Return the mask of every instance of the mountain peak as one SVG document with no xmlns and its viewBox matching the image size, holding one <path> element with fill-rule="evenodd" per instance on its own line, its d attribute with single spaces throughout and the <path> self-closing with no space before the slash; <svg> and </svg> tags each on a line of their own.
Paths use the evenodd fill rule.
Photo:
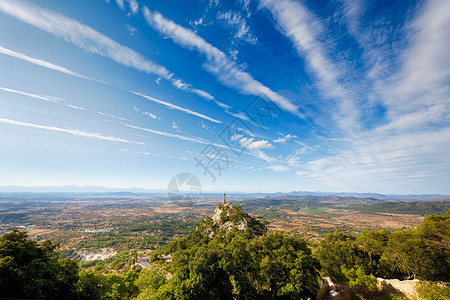
<svg viewBox="0 0 450 300">
<path fill-rule="evenodd" d="M 201 221 L 200 230 L 211 238 L 220 233 L 227 233 L 231 231 L 236 230 L 243 232 L 249 228 L 254 235 L 261 235 L 267 232 L 267 228 L 261 221 L 254 218 L 243 211 L 241 207 L 230 203 L 221 203 L 216 207 L 212 217 L 207 217 Z"/>
</svg>

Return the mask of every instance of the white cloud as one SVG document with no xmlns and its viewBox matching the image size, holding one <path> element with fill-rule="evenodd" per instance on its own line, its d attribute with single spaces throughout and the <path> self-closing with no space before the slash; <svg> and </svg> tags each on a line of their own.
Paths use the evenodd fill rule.
<svg viewBox="0 0 450 300">
<path fill-rule="evenodd" d="M 399 72 L 389 79 L 390 84 L 380 80 L 378 88 L 384 99 L 384 103 L 389 107 L 389 116 L 394 123 L 405 114 L 420 112 L 424 113 L 429 110 L 443 109 L 446 114 L 450 113 L 450 87 L 449 83 L 450 77 L 450 54 L 448 50 L 450 43 L 450 20 L 447 15 L 450 10 L 450 1 L 434 0 L 424 4 L 421 12 L 409 25 L 411 40 L 411 47 L 404 51 L 402 59 L 404 63 Z M 430 120 L 422 119 L 426 122 L 442 122 L 442 115 L 436 114 L 437 119 Z"/>
<path fill-rule="evenodd" d="M 379 134 L 372 136 L 367 136 L 356 141 L 347 149 L 341 151 L 336 155 L 312 161 L 304 165 L 310 173 L 310 177 L 322 183 L 324 187 L 331 190 L 376 191 L 387 193 L 394 191 L 405 193 L 426 193 L 433 190 L 434 185 L 442 187 L 450 175 L 450 159 L 448 152 L 450 145 L 450 139 L 446 138 L 450 135 L 450 127 L 441 129 L 436 129 L 431 132 L 413 133 L 405 133 L 401 135 Z"/>
<path fill-rule="evenodd" d="M 286 159 L 286 164 L 292 167 L 297 167 L 301 166 L 301 161 L 299 157 L 294 154 L 295 155 L 289 155 Z"/>
<path fill-rule="evenodd" d="M 241 145 L 250 150 L 257 149 L 272 149 L 275 147 L 266 140 L 256 140 L 256 142 L 254 138 L 246 138 L 244 137 L 239 140 L 239 141 Z"/>
<path fill-rule="evenodd" d="M 117 5 L 118 5 L 121 10 L 125 10 L 124 1 L 125 0 L 116 0 Z"/>
<path fill-rule="evenodd" d="M 203 18 L 200 18 L 196 20 L 190 20 L 189 23 L 191 26 L 195 28 L 196 27 L 199 25 L 202 25 L 203 23 Z"/>
<path fill-rule="evenodd" d="M 298 116 L 304 117 L 299 111 L 297 106 L 282 96 L 276 93 L 253 78 L 250 74 L 240 70 L 236 63 L 228 59 L 225 53 L 221 51 L 207 42 L 202 38 L 192 31 L 183 27 L 164 17 L 158 12 L 152 12 L 146 7 L 143 8 L 145 18 L 150 26 L 166 37 L 170 38 L 179 45 L 202 53 L 206 56 L 207 62 L 204 66 L 206 70 L 215 75 L 220 82 L 229 87 L 237 90 L 243 94 L 256 96 L 264 93 L 270 99 L 286 110 Z"/>
<path fill-rule="evenodd" d="M 252 151 L 254 155 L 258 158 L 266 161 L 267 162 L 271 163 L 275 161 L 276 161 L 276 159 L 267 155 L 266 153 L 259 149 L 253 149 Z"/>
<path fill-rule="evenodd" d="M 242 40 L 255 45 L 258 39 L 254 36 L 246 22 L 245 18 L 241 16 L 242 15 L 238 12 L 229 11 L 224 13 L 220 12 L 216 15 L 218 20 L 224 22 L 226 28 L 234 31 L 234 37 L 240 40 Z"/>
<path fill-rule="evenodd" d="M 160 131 L 147 128 L 144 128 L 128 124 L 125 124 L 126 127 L 128 127 L 144 131 L 158 135 L 177 139 L 185 141 L 197 143 L 199 144 L 210 145 L 210 144 L 214 146 L 231 150 L 234 150 L 226 146 L 219 144 L 213 143 L 210 141 L 200 138 L 196 137 L 194 138 L 171 133 L 165 132 Z"/>
<path fill-rule="evenodd" d="M 82 111 L 87 110 L 85 108 L 69 104 L 66 104 L 66 106 L 71 108 L 79 110 L 84 110 Z"/>
<path fill-rule="evenodd" d="M 1 90 L 8 92 L 13 93 L 30 97 L 37 99 L 43 100 L 46 101 L 55 102 L 48 97 L 34 94 L 20 91 L 3 87 L 0 87 L 0 91 Z"/>
<path fill-rule="evenodd" d="M 241 134 L 235 134 L 231 137 L 231 141 L 233 142 L 243 138 L 244 136 Z"/>
<path fill-rule="evenodd" d="M 126 27 L 130 34 L 130 35 L 134 35 L 138 30 L 137 28 L 128 24 L 127 23 Z"/>
<path fill-rule="evenodd" d="M 103 56 L 109 57 L 118 63 L 149 73 L 155 74 L 164 78 L 170 79 L 171 73 L 164 67 L 156 64 L 148 60 L 130 48 L 123 46 L 112 40 L 108 37 L 87 26 L 60 14 L 40 7 L 28 2 L 20 1 L 4 0 L 0 2 L 0 10 L 26 23 L 39 28 L 76 45 L 86 51 Z"/>
<path fill-rule="evenodd" d="M 186 141 L 198 143 L 203 144 L 209 144 L 210 142 L 206 140 L 198 138 L 193 138 L 180 135 L 176 134 L 169 133 L 151 129 L 139 127 L 133 125 L 127 124 L 125 124 L 125 126 L 136 129 L 148 132 L 159 135 L 178 139 Z"/>
<path fill-rule="evenodd" d="M 177 129 L 178 129 L 178 125 L 174 122 L 172 122 L 172 128 Z"/>
<path fill-rule="evenodd" d="M 185 89 L 191 92 L 190 85 L 177 78 L 174 73 L 169 72 L 166 68 L 151 61 L 135 51 L 114 41 L 108 37 L 98 32 L 92 28 L 60 14 L 40 7 L 34 4 L 25 1 L 15 0 L 2 0 L 0 3 L 0 11 L 1 11 L 26 23 L 48 32 L 73 44 L 88 52 L 110 58 L 116 62 L 123 65 L 149 74 L 153 74 L 165 79 L 170 82 L 177 88 Z M 118 1 L 119 6 L 124 3 L 122 1 Z"/>
<path fill-rule="evenodd" d="M 250 7 L 249 8 L 250 4 L 250 0 L 239 0 L 239 2 L 240 2 L 242 6 L 242 10 L 246 12 L 247 17 L 250 17 L 251 16 Z"/>
<path fill-rule="evenodd" d="M 215 99 L 212 95 L 205 91 L 193 88 L 192 87 L 191 92 L 200 96 L 208 100 L 212 100 L 213 101 L 220 107 L 225 110 L 227 110 L 231 108 L 232 107 L 219 101 Z"/>
<path fill-rule="evenodd" d="M 107 84 L 107 82 L 106 82 L 89 77 L 75 72 L 63 67 L 54 64 L 40 59 L 30 57 L 26 55 L 0 46 L 0 53 L 13 57 L 17 58 L 24 61 L 49 69 L 80 78 L 90 80 Z"/>
<path fill-rule="evenodd" d="M 222 122 L 215 119 L 209 117 L 200 113 L 198 113 L 194 111 L 180 107 L 170 103 L 157 99 L 153 97 L 142 94 L 137 92 L 131 91 L 130 92 L 132 93 L 139 96 L 151 101 L 165 106 L 171 109 L 179 110 L 180 111 L 199 117 L 210 121 L 216 123 L 222 123 Z"/>
<path fill-rule="evenodd" d="M 118 6 L 121 10 L 125 10 L 124 1 L 125 0 L 116 0 L 116 2 Z"/>
<path fill-rule="evenodd" d="M 154 114 L 149 112 L 142 112 L 142 114 L 146 115 L 154 119 L 155 119 L 159 118 Z"/>
<path fill-rule="evenodd" d="M 214 97 L 210 94 L 202 90 L 194 89 L 192 89 L 193 92 L 205 98 L 210 100 L 214 100 Z"/>
<path fill-rule="evenodd" d="M 291 170 L 287 167 L 282 165 L 275 165 L 273 166 L 268 166 L 267 168 L 274 171 L 279 172 L 285 172 Z"/>
<path fill-rule="evenodd" d="M 347 131 L 358 131 L 360 127 L 358 120 L 360 115 L 353 102 L 354 96 L 352 92 L 347 90 L 344 86 L 339 83 L 342 76 L 340 70 L 342 66 L 337 67 L 326 54 L 326 47 L 316 38 L 319 34 L 318 29 L 318 22 L 306 8 L 299 2 L 288 0 L 261 0 L 261 4 L 265 7 L 270 10 L 279 27 L 279 30 L 291 40 L 300 56 L 304 57 L 311 70 L 318 80 L 318 87 L 326 98 L 336 101 L 340 109 L 340 113 L 334 117 L 341 128 Z"/>
<path fill-rule="evenodd" d="M 138 9 L 139 9 L 139 5 L 137 1 L 135 0 L 127 0 L 131 11 L 133 14 L 137 13 Z"/>
<path fill-rule="evenodd" d="M 57 97 L 49 96 L 45 95 L 45 96 L 16 90 L 3 87 L 0 87 L 0 90 L 13 93 L 38 99 L 46 101 L 53 102 L 65 101 L 66 100 Z M 124 121 L 130 121 L 130 120 L 120 117 L 109 114 L 105 114 L 107 113 L 92 111 L 95 113 L 112 118 L 117 119 Z M 88 110 L 84 108 L 70 104 L 62 104 L 64 105 L 71 108 L 79 110 Z M 135 110 L 139 108 L 135 107 L 134 107 Z"/>
<path fill-rule="evenodd" d="M 448 84 L 450 80 L 450 55 L 447 50 L 450 43 L 450 23 L 447 12 L 450 8 L 450 2 L 434 0 L 419 5 L 414 18 L 404 27 L 407 31 L 402 34 L 409 39 L 407 48 L 403 49 L 399 58 L 400 66 L 399 71 L 390 76 L 385 76 L 377 79 L 372 97 L 381 99 L 387 111 L 387 123 L 355 137 L 345 149 L 338 150 L 338 155 L 315 160 L 307 164 L 311 173 L 309 176 L 322 182 L 329 190 L 351 190 L 367 191 L 371 189 L 381 192 L 426 193 L 446 186 L 445 180 L 450 176 L 450 159 L 448 155 L 450 130 L 450 88 Z"/>
<path fill-rule="evenodd" d="M 287 134 L 282 136 L 277 139 L 273 140 L 273 142 L 278 143 L 286 143 L 284 142 L 288 141 L 293 138 L 297 138 L 297 136 L 292 134 Z"/>
<path fill-rule="evenodd" d="M 33 128 L 51 131 L 58 132 L 67 133 L 76 136 L 86 137 L 115 142 L 128 143 L 141 144 L 145 144 L 140 142 L 134 142 L 124 139 L 111 136 L 105 136 L 99 133 L 95 133 L 82 131 L 74 129 L 68 129 L 51 126 L 42 125 L 24 122 L 18 121 L 2 118 L 0 118 L 0 123 L 8 124 L 18 126 Z"/>
<path fill-rule="evenodd" d="M 120 117 L 114 115 L 108 114 L 101 112 L 95 112 L 98 114 L 112 118 L 121 120 L 122 121 L 131 121 L 127 119 L 126 118 Z"/>
</svg>

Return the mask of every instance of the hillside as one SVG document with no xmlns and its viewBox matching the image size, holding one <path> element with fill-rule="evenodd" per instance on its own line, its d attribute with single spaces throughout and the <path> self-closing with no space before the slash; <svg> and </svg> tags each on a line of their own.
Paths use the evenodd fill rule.
<svg viewBox="0 0 450 300">
<path fill-rule="evenodd" d="M 244 232 L 248 230 L 256 236 L 261 235 L 267 232 L 267 227 L 260 221 L 243 212 L 241 207 L 228 203 L 220 204 L 215 208 L 213 215 L 202 220 L 198 229 L 201 233 L 206 235 L 211 238 L 218 234 L 225 234 L 233 230 Z"/>
<path fill-rule="evenodd" d="M 366 230 L 357 235 L 335 231 L 316 244 L 294 235 L 267 229 L 265 222 L 243 211 L 240 206 L 224 203 L 210 209 L 211 215 L 202 219 L 190 229 L 186 228 L 187 236 L 177 239 L 173 233 L 170 243 L 151 252 L 133 250 L 120 252 L 99 264 L 93 262 L 80 264 L 71 259 L 60 259 L 61 253 L 56 252 L 58 245 L 48 241 L 40 243 L 28 238 L 26 232 L 13 231 L 0 237 L 0 295 L 11 298 L 70 299 L 289 299 L 334 299 L 346 295 L 355 299 L 406 299 L 417 294 L 424 299 L 449 299 L 450 264 L 450 211 L 442 215 L 428 215 L 420 226 L 414 229 L 392 231 L 384 230 Z M 123 240 L 138 235 L 142 230 L 153 229 L 159 230 L 171 224 L 162 221 L 155 223 L 142 223 L 125 226 L 115 233 Z M 328 284 L 318 288 L 322 278 L 328 278 Z M 45 281 L 45 285 L 35 286 L 40 281 Z M 60 297 L 62 292 L 68 297 Z"/>
</svg>

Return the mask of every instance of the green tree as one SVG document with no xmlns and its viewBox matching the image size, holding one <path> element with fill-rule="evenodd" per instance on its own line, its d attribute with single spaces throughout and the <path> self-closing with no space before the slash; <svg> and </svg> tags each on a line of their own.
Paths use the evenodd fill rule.
<svg viewBox="0 0 450 300">
<path fill-rule="evenodd" d="M 368 275 L 362 268 L 358 266 L 359 267 L 348 269 L 342 266 L 342 272 L 347 279 L 351 288 L 355 290 L 358 290 L 370 292 L 374 292 L 378 291 L 377 284 L 377 279 L 373 274 Z"/>
<path fill-rule="evenodd" d="M 425 253 L 427 259 L 428 265 L 420 269 L 419 277 L 429 280 L 433 280 L 450 281 L 450 210 L 442 216 L 438 215 L 430 215 L 425 218 L 423 224 L 417 228 L 419 234 L 424 241 Z"/>
<path fill-rule="evenodd" d="M 154 269 L 149 270 L 144 268 L 140 273 L 135 283 L 139 290 L 139 294 L 136 300 L 141 300 L 148 299 L 155 296 L 155 295 L 158 290 L 162 285 L 166 284 L 167 280 L 165 276 L 160 270 Z"/>
<path fill-rule="evenodd" d="M 264 235 L 256 238 L 251 231 L 245 232 L 235 230 L 223 235 L 218 235 L 204 244 L 199 240 L 198 244 L 178 251 L 173 256 L 173 277 L 165 284 L 160 286 L 156 293 L 151 295 L 148 299 L 259 299 L 263 298 L 272 299 L 300 299 L 315 298 L 316 292 L 319 286 L 319 262 L 311 255 L 311 250 L 305 241 L 297 237 L 275 232 Z"/>
<path fill-rule="evenodd" d="M 122 274 L 106 274 L 104 280 L 105 284 L 104 284 L 103 288 L 105 292 L 105 298 L 117 300 L 122 299 L 131 299 L 137 296 L 139 292 L 138 288 L 135 284 L 135 282 L 138 277 L 138 273 L 135 271 L 129 271 Z"/>
<path fill-rule="evenodd" d="M 381 276 L 384 273 L 382 273 L 380 261 L 383 253 L 387 248 L 390 236 L 390 232 L 384 229 L 377 231 L 364 230 L 358 238 L 358 243 L 367 254 L 368 258 L 368 269 L 370 273 Z"/>
<path fill-rule="evenodd" d="M 98 300 L 102 299 L 102 296 L 106 293 L 105 288 L 105 277 L 102 273 L 84 269 L 79 272 L 79 279 L 77 285 L 77 292 L 79 300 Z"/>
<path fill-rule="evenodd" d="M 348 269 L 358 266 L 366 266 L 368 265 L 365 259 L 366 255 L 362 248 L 358 244 L 355 237 L 351 235 L 347 235 L 339 231 L 335 231 L 335 233 L 329 234 L 326 237 L 315 250 L 315 256 L 319 259 L 322 269 L 322 275 L 329 276 L 338 281 L 345 281 L 346 279 L 342 272 L 341 265 Z"/>
<path fill-rule="evenodd" d="M 316 292 L 319 286 L 319 262 L 311 255 L 311 251 L 306 242 L 299 238 L 289 235 L 277 232 L 272 232 L 251 241 L 249 246 L 250 252 L 257 265 L 257 272 L 253 277 L 253 284 L 256 288 L 259 294 L 275 298 L 279 297 L 286 298 L 300 299 L 315 298 Z"/>
<path fill-rule="evenodd" d="M 387 272 L 388 276 L 400 278 L 418 278 L 426 280 L 441 280 L 446 281 L 450 280 L 450 211 L 443 216 L 433 215 L 426 217 L 422 225 L 415 229 L 393 232 L 390 237 L 387 246 L 380 261 L 382 266 Z"/>
<path fill-rule="evenodd" d="M 78 280 L 78 265 L 76 261 L 63 259 L 59 259 L 57 252 L 55 250 L 60 246 L 47 240 L 40 244 L 28 238 L 27 233 L 15 230 L 0 237 L 0 293 L 2 297 L 15 298 L 66 299 L 72 299 L 76 297 L 76 284 Z"/>
</svg>

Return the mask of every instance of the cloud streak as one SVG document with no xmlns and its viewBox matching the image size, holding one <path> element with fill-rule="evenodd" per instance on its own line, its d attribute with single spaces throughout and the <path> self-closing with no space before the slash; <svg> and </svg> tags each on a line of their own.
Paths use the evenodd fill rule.
<svg viewBox="0 0 450 300">
<path fill-rule="evenodd" d="M 84 79 L 98 82 L 106 84 L 108 84 L 107 82 L 100 80 L 95 79 L 78 73 L 70 70 L 61 66 L 56 65 L 47 61 L 46 61 L 39 59 L 30 57 L 26 55 L 0 46 L 0 53 L 6 55 L 17 58 L 24 61 L 43 67 L 49 69 L 63 73 L 72 76 Z"/>
<path fill-rule="evenodd" d="M 228 11 L 224 13 L 220 11 L 217 15 L 217 20 L 224 22 L 225 27 L 234 31 L 234 38 L 245 41 L 251 44 L 256 44 L 257 39 L 250 30 L 249 26 L 247 25 L 246 20 L 239 12 Z"/>
<path fill-rule="evenodd" d="M 167 108 L 181 111 L 185 113 L 193 115 L 215 123 L 222 123 L 222 122 L 202 114 L 188 109 L 183 108 L 167 102 L 157 99 L 153 97 L 142 94 L 137 92 L 131 91 L 130 92 L 136 95 L 144 98 L 150 101 L 166 106 Z"/>
<path fill-rule="evenodd" d="M 0 90 L 25 96 L 31 97 L 37 99 L 47 101 L 54 102 L 56 101 L 52 100 L 48 97 L 43 96 L 31 93 L 24 92 L 16 90 L 3 87 L 0 87 Z"/>
<path fill-rule="evenodd" d="M 70 134 L 76 136 L 78 136 L 114 142 L 126 143 L 139 144 L 145 144 L 141 142 L 134 142 L 124 139 L 116 137 L 110 136 L 105 136 L 99 133 L 87 132 L 74 129 L 59 128 L 59 127 L 43 125 L 36 124 L 8 119 L 4 118 L 0 118 L 0 123 L 24 127 L 39 129 L 56 132 L 60 132 Z"/>
<path fill-rule="evenodd" d="M 140 130 L 158 135 L 172 138 L 185 141 L 192 142 L 200 144 L 208 145 L 211 144 L 218 147 L 232 150 L 232 149 L 226 146 L 219 144 L 214 143 L 205 139 L 199 138 L 188 137 L 186 136 L 165 132 L 152 129 L 140 127 L 128 124 L 126 124 L 123 126 Z"/>
<path fill-rule="evenodd" d="M 176 88 L 192 92 L 191 85 L 184 82 L 163 66 L 156 64 L 135 51 L 114 41 L 108 37 L 100 33 L 92 28 L 77 21 L 55 12 L 40 7 L 29 2 L 17 0 L 2 0 L 0 3 L 0 11 L 18 19 L 23 22 L 48 32 L 55 36 L 75 45 L 88 52 L 110 58 L 117 63 L 150 74 L 156 75 L 172 83 Z M 201 95 L 195 92 L 195 94 Z"/>
<path fill-rule="evenodd" d="M 318 86 L 325 97 L 331 100 L 336 101 L 340 109 L 340 113 L 336 116 L 336 120 L 342 129 L 352 132 L 360 129 L 358 120 L 359 114 L 352 100 L 355 96 L 338 82 L 342 79 L 339 70 L 327 56 L 325 48 L 317 38 L 317 22 L 312 15 L 301 3 L 288 0 L 261 0 L 261 5 L 269 10 L 272 14 L 277 23 L 279 31 L 291 40 L 295 48 L 300 56 L 304 57 L 310 69 L 315 75 L 318 81 Z"/>
<path fill-rule="evenodd" d="M 144 16 L 150 26 L 167 38 L 171 38 L 174 42 L 183 47 L 197 51 L 205 55 L 208 62 L 204 64 L 204 68 L 209 72 L 216 76 L 217 80 L 226 86 L 234 89 L 245 95 L 253 95 L 257 96 L 263 93 L 271 100 L 284 109 L 298 116 L 303 118 L 303 114 L 299 113 L 299 108 L 293 103 L 256 80 L 248 73 L 241 70 L 236 63 L 227 58 L 226 54 L 221 51 L 207 42 L 202 38 L 192 31 L 179 25 L 164 17 L 158 12 L 152 12 L 147 7 L 143 7 Z"/>
</svg>

